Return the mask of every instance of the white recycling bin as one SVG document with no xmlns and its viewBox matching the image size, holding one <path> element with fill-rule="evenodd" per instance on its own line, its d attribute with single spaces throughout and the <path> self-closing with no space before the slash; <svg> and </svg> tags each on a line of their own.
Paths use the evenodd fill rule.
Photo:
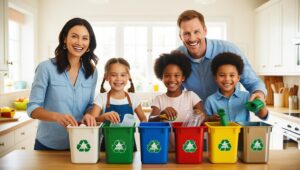
<svg viewBox="0 0 300 170">
<path fill-rule="evenodd" d="M 97 163 L 99 156 L 100 152 L 99 151 L 99 131 L 101 124 L 97 124 L 97 126 L 90 127 L 86 126 L 76 126 L 78 127 L 69 126 L 67 127 L 69 135 L 71 158 L 72 163 Z"/>
</svg>

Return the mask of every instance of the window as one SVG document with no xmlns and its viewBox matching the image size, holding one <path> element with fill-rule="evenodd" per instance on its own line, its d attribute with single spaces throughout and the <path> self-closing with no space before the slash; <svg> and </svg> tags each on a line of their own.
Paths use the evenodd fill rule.
<svg viewBox="0 0 300 170">
<path fill-rule="evenodd" d="M 33 78 L 34 69 L 33 46 L 34 37 L 33 34 L 33 27 L 32 16 L 23 13 L 12 8 L 9 8 L 8 12 L 9 16 L 8 27 L 8 64 L 9 62 L 8 69 L 8 73 L 4 81 L 5 81 L 4 92 L 9 92 L 14 91 L 18 89 L 24 89 L 28 87 Z"/>
<path fill-rule="evenodd" d="M 131 69 L 130 73 L 133 78 L 133 80 L 137 92 L 149 92 L 153 91 L 153 87 L 157 85 L 159 86 L 159 91 L 165 91 L 165 86 L 158 80 L 154 74 L 153 67 L 156 57 L 157 59 L 161 53 L 168 53 L 177 48 L 181 43 L 178 34 L 178 30 L 175 22 L 117 22 L 113 23 L 101 22 L 92 23 L 97 39 L 97 44 L 96 53 L 100 59 L 97 66 L 99 73 L 99 80 L 102 80 L 104 71 L 104 65 L 109 58 L 114 57 L 123 57 L 130 63 Z M 207 37 L 210 38 L 222 39 L 226 40 L 226 24 L 222 22 L 214 22 L 210 23 L 206 23 L 209 31 Z M 107 82 L 105 85 L 106 89 L 109 89 Z"/>
</svg>

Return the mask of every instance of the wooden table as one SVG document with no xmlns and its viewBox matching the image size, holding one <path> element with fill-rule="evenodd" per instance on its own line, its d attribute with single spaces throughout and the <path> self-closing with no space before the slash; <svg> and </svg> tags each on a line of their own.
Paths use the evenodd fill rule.
<svg viewBox="0 0 300 170">
<path fill-rule="evenodd" d="M 16 150 L 1 158 L 0 159 L 0 169 L 3 170 L 5 169 L 10 170 L 16 169 L 27 170 L 33 170 L 37 169 L 42 170 L 63 170 L 70 169 L 75 170 L 79 169 L 86 170 L 91 170 L 108 169 L 112 170 L 116 169 L 121 170 L 127 170 L 152 169 L 167 170 L 171 169 L 188 170 L 217 170 L 221 169 L 230 170 L 241 170 L 239 169 L 258 170 L 262 169 L 265 170 L 274 170 L 278 169 L 289 170 L 300 170 L 300 151 L 294 150 L 270 151 L 269 160 L 268 164 L 247 164 L 240 162 L 235 163 L 231 164 L 213 164 L 208 162 L 207 155 L 205 152 L 204 155 L 203 164 L 175 164 L 175 154 L 170 152 L 169 156 L 169 160 L 168 164 L 141 164 L 140 157 L 140 151 L 134 153 L 134 162 L 131 164 L 105 164 L 105 153 L 100 153 L 100 161 L 95 164 L 75 164 L 71 163 L 71 159 L 70 152 L 64 151 L 26 151 Z"/>
</svg>

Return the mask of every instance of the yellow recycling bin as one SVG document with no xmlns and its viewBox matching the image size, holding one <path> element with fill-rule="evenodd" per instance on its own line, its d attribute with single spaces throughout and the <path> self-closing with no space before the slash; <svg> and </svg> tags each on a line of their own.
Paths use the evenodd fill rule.
<svg viewBox="0 0 300 170">
<path fill-rule="evenodd" d="M 206 122 L 205 124 L 208 128 L 208 155 L 210 162 L 215 163 L 235 163 L 237 160 L 238 136 L 239 136 L 241 126 L 239 124 L 232 122 L 228 122 L 230 123 L 226 126 L 222 126 L 219 122 Z"/>
</svg>

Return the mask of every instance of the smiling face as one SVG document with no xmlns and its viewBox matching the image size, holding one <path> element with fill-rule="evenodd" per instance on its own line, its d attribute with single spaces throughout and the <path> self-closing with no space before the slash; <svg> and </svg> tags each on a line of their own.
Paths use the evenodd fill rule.
<svg viewBox="0 0 300 170">
<path fill-rule="evenodd" d="M 221 93 L 225 96 L 229 97 L 234 91 L 236 85 L 239 81 L 240 80 L 240 76 L 237 69 L 234 65 L 227 64 L 225 65 L 221 65 L 218 69 L 216 74 L 215 79 L 219 87 Z"/>
<path fill-rule="evenodd" d="M 166 87 L 168 91 L 167 94 L 169 94 L 174 97 L 179 96 L 181 93 L 181 87 L 182 83 L 185 79 L 185 78 L 182 71 L 178 66 L 173 64 L 168 64 L 170 65 L 167 65 L 163 72 L 163 75 L 162 80 Z"/>
<path fill-rule="evenodd" d="M 198 18 L 193 18 L 193 19 L 185 21 L 182 21 L 180 25 L 180 38 L 186 47 L 193 58 L 201 58 L 204 54 L 206 49 L 205 38 L 207 33 L 206 28 L 205 26 L 204 28 Z"/>
<path fill-rule="evenodd" d="M 85 26 L 79 25 L 75 25 L 77 26 L 72 27 L 69 31 L 66 38 L 65 38 L 64 42 L 66 45 L 68 52 L 68 57 L 72 57 L 71 58 L 75 57 L 80 57 L 86 52 L 89 47 L 90 41 L 90 36 L 88 31 Z"/>
<path fill-rule="evenodd" d="M 130 77 L 128 72 L 128 68 L 124 65 L 119 63 L 113 63 L 115 64 L 111 64 L 109 67 L 108 73 L 106 75 L 106 79 L 109 83 L 111 87 L 111 90 L 118 92 L 120 91 L 124 91 L 124 88 L 127 84 Z"/>
</svg>

